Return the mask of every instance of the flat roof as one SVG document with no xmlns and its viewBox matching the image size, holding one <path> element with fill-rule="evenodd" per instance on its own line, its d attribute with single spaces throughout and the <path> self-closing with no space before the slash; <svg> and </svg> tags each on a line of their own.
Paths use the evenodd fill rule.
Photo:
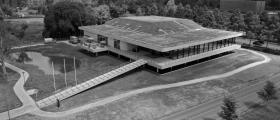
<svg viewBox="0 0 280 120">
<path fill-rule="evenodd" d="M 240 32 L 234 32 L 222 30 L 205 28 L 194 22 L 192 20 L 176 18 L 165 17 L 153 16 L 135 16 L 131 17 L 125 17 L 117 18 L 107 22 L 103 25 L 89 26 L 83 26 L 79 28 L 88 32 L 98 34 L 110 37 L 126 42 L 137 45 L 164 52 L 167 51 L 185 48 L 192 45 L 199 44 L 212 41 L 216 41 L 236 37 L 244 35 Z"/>
</svg>

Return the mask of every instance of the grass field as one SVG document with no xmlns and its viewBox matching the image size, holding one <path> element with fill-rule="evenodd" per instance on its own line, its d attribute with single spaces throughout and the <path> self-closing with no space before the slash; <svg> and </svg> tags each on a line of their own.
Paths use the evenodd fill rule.
<svg viewBox="0 0 280 120">
<path fill-rule="evenodd" d="M 28 28 L 26 29 L 24 38 L 23 39 L 24 44 L 28 44 L 37 43 L 44 42 L 44 40 L 42 36 L 42 33 L 44 28 L 44 24 L 42 23 L 35 23 L 37 22 L 33 23 L 34 22 L 28 24 Z"/>
<path fill-rule="evenodd" d="M 13 26 L 13 27 L 17 27 L 17 26 L 22 24 L 24 23 L 29 26 L 28 27 L 25 31 L 25 34 L 21 41 L 17 38 L 14 36 L 11 37 L 17 41 L 16 45 L 22 45 L 38 43 L 43 43 L 44 41 L 42 34 L 44 29 L 44 23 L 40 22 L 32 21 L 28 22 L 20 20 L 18 21 L 14 20 L 16 21 L 11 22 Z"/>
<path fill-rule="evenodd" d="M 22 105 L 20 101 L 15 94 L 13 88 L 14 84 L 16 83 L 20 76 L 19 74 L 14 71 L 7 69 L 8 75 L 8 82 L 3 80 L 5 79 L 3 78 L 2 77 L 3 73 L 1 67 L 0 72 L 0 104 L 0 112 L 8 111 L 6 110 L 9 108 L 11 109 L 19 107 Z"/>
<path fill-rule="evenodd" d="M 279 56 L 269 55 L 273 60 L 269 63 L 260 65 L 237 74 L 227 78 L 214 80 L 193 85 L 179 87 L 156 91 L 152 92 L 144 93 L 137 95 L 124 99 L 102 106 L 71 115 L 63 118 L 58 118 L 55 120 L 74 120 L 78 119 L 91 120 L 151 120 L 176 111 L 185 109 L 190 108 L 201 103 L 222 95 L 225 93 L 230 93 L 240 88 L 257 82 L 262 80 L 266 80 L 280 72 Z M 248 64 L 248 62 L 236 62 L 239 61 L 233 58 L 240 56 L 239 60 L 243 61 L 250 60 L 261 60 L 256 56 L 251 56 L 247 54 L 241 55 L 229 56 L 223 60 L 211 61 L 210 63 L 206 63 L 189 68 L 166 75 L 162 76 L 165 80 L 154 77 L 148 77 L 146 73 L 153 74 L 145 71 L 139 71 L 138 76 L 134 76 L 135 78 L 128 76 L 127 79 L 131 81 L 130 83 L 134 83 L 136 81 L 134 79 L 141 80 L 139 78 L 145 79 L 146 84 L 149 84 L 149 81 L 156 81 L 160 80 L 165 81 L 168 83 L 172 82 L 177 81 L 188 80 L 194 78 L 190 76 L 195 76 L 200 77 L 206 74 L 207 75 L 216 73 L 225 72 L 225 71 L 219 69 L 231 70 L 227 67 L 239 67 L 243 65 Z M 16 120 L 28 119 L 45 120 L 52 120 L 55 118 L 46 118 L 28 114 L 23 116 L 16 118 Z M 62 102 L 62 110 L 72 104 L 66 102 Z M 218 65 L 223 66 L 223 68 L 217 66 L 217 71 L 210 69 Z M 121 82 L 118 84 L 125 83 L 121 81 L 127 77 L 123 78 L 113 82 Z M 91 92 L 91 95 L 95 95 L 99 93 L 97 91 L 95 87 L 95 92 Z M 71 99 L 73 103 L 80 103 L 76 99 Z M 56 110 L 53 106 L 47 109 L 54 111 Z M 86 97 L 85 95 L 81 94 L 76 97 Z M 104 85 L 104 86 L 108 85 L 107 89 L 113 87 L 108 84 Z M 127 84 L 125 84 L 122 89 L 127 89 Z M 192 70 L 192 74 L 187 74 Z M 179 77 L 176 81 L 174 77 Z"/>
<path fill-rule="evenodd" d="M 50 56 L 66 56 L 72 58 L 75 56 L 77 60 L 81 63 L 79 68 L 77 68 L 77 77 L 78 83 L 80 83 L 86 81 L 95 77 L 99 75 L 103 72 L 127 63 L 127 62 L 121 59 L 118 59 L 114 57 L 106 55 L 103 55 L 96 57 L 87 52 L 83 51 L 78 47 L 74 47 L 61 43 L 58 44 L 41 46 L 33 47 L 25 49 L 27 51 L 36 51 L 42 53 L 43 55 Z M 26 89 L 38 89 L 39 91 L 38 95 L 37 100 L 39 100 L 48 96 L 54 93 L 53 80 L 52 75 L 45 74 L 44 72 L 37 67 L 33 65 L 19 63 L 14 60 L 10 60 L 14 65 L 27 71 L 30 75 L 30 77 L 25 86 Z M 56 76 L 55 74 L 56 82 L 56 86 L 57 90 L 61 89 L 65 89 L 64 74 L 57 74 Z M 67 78 L 68 86 L 72 86 L 75 85 L 74 75 L 74 71 L 71 71 L 67 73 Z M 35 95 L 31 96 L 35 99 Z"/>
<path fill-rule="evenodd" d="M 261 81 L 267 80 L 271 77 L 280 72 L 280 62 L 279 64 L 280 56 L 269 55 L 273 60 L 269 63 L 260 65 L 237 74 L 227 78 L 214 80 L 193 85 L 179 87 L 156 91 L 137 95 L 124 99 L 102 106 L 71 115 L 63 118 L 58 118 L 55 120 L 74 120 L 78 119 L 91 120 L 151 120 L 176 111 L 186 109 L 219 96 L 223 93 L 230 93 L 242 87 Z M 207 65 L 209 67 L 216 62 L 212 62 L 211 64 L 207 63 L 200 65 L 206 67 L 200 68 L 196 66 L 191 67 L 193 71 L 193 75 L 200 77 L 206 73 L 217 73 L 223 71 L 214 71 L 213 69 L 207 69 Z M 179 75 L 178 80 L 170 79 L 173 77 L 166 78 L 166 81 L 170 80 L 175 81 L 182 81 L 182 79 L 188 80 L 189 78 L 186 74 L 191 71 L 187 69 L 180 71 L 175 72 L 168 76 L 175 75 Z M 30 119 L 43 120 L 54 120 L 54 118 L 46 118 L 28 114 L 23 116 L 16 118 L 16 120 Z M 237 67 L 244 63 L 236 62 L 240 64 L 236 66 L 232 64 L 227 60 L 231 60 L 236 61 L 230 56 L 229 59 L 225 59 L 225 61 L 219 60 L 224 67 L 231 66 Z M 140 77 L 143 79 L 146 78 L 146 82 L 149 81 L 156 81 L 161 80 L 154 77 L 148 80 L 148 76 L 143 77 L 143 75 L 148 75 L 141 72 L 137 74 L 143 73 L 135 78 L 136 79 Z M 62 102 L 62 107 L 66 106 L 70 103 Z M 246 59 L 253 57 L 249 57 L 248 55 L 244 55 L 243 58 Z M 49 108 L 49 110 L 55 111 L 55 108 Z M 134 80 L 127 78 L 132 81 L 129 83 L 134 83 Z M 194 68 L 198 69 L 196 74 Z M 95 93 L 91 92 L 91 94 L 97 94 L 96 90 Z M 76 100 L 72 102 L 78 103 Z M 117 80 L 120 81 L 124 78 Z M 86 97 L 84 96 L 77 96 L 80 97 Z M 201 72 L 209 70 L 207 72 Z M 143 72 L 148 74 L 149 72 Z M 197 73 L 201 73 L 202 75 L 198 74 Z M 125 84 L 123 87 L 127 86 Z M 184 77 L 180 79 L 180 77 Z M 215 65 L 211 66 L 214 67 Z"/>
<path fill-rule="evenodd" d="M 268 103 L 264 104 L 256 103 L 256 106 L 253 108 L 252 108 L 246 113 L 242 115 L 240 120 L 279 120 L 280 118 L 280 100 L 278 100 L 280 99 L 276 100 L 269 101 Z M 278 93 L 278 97 L 279 99 L 280 95 L 280 94 Z"/>
<path fill-rule="evenodd" d="M 154 73 L 150 72 L 146 70 L 139 70 L 126 74 L 114 79 L 107 83 L 89 90 L 63 101 L 62 100 L 63 107 L 59 110 L 66 110 L 78 106 L 96 101 L 97 99 L 101 99 L 110 96 L 117 95 L 124 92 L 154 85 L 174 83 L 193 79 L 226 72 L 226 71 L 230 71 L 253 62 L 263 60 L 260 56 L 257 56 L 249 52 L 245 51 L 238 50 L 232 54 L 216 60 L 210 61 L 194 66 L 163 75 L 158 75 Z M 210 91 L 212 90 L 214 94 L 215 91 L 224 90 L 219 88 L 210 88 L 216 84 L 220 84 L 217 82 L 212 82 L 211 85 L 205 85 L 204 88 L 206 89 L 201 89 L 201 92 L 206 91 Z M 54 105 L 44 109 L 45 110 L 53 111 L 57 110 Z M 189 94 L 193 94 L 192 88 L 189 92 Z M 185 94 L 181 94 L 178 96 L 185 96 L 187 93 Z M 194 98 L 193 96 L 189 98 Z M 169 101 L 165 102 L 168 103 Z"/>
</svg>

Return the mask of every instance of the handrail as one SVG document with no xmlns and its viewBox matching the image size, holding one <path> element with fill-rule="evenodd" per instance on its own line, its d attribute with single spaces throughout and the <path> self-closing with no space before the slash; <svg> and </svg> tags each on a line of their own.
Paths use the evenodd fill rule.
<svg viewBox="0 0 280 120">
<path fill-rule="evenodd" d="M 62 100 L 72 96 L 83 91 L 100 84 L 113 78 L 125 73 L 138 67 L 148 62 L 146 61 L 142 59 L 141 59 L 134 62 L 123 66 L 106 73 L 102 75 L 96 77 L 85 82 L 79 84 L 75 86 L 62 91 L 53 95 L 43 99 L 37 102 L 37 105 L 42 108 L 43 107 L 50 105 L 55 103 L 57 99 Z"/>
</svg>

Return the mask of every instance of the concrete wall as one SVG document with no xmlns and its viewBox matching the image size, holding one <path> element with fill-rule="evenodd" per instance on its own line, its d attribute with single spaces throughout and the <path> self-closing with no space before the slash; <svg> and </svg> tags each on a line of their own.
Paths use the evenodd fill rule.
<svg viewBox="0 0 280 120">
<path fill-rule="evenodd" d="M 108 46 L 110 47 L 114 47 L 114 39 L 110 37 L 108 39 Z"/>
<path fill-rule="evenodd" d="M 124 42 L 121 41 L 120 44 L 120 48 L 121 50 L 132 51 L 132 49 L 136 48 L 137 46 Z"/>
<path fill-rule="evenodd" d="M 265 1 L 258 1 L 242 0 L 220 0 L 220 9 L 223 10 L 231 10 L 238 9 L 245 12 L 247 11 L 251 11 L 259 13 L 264 11 L 265 9 Z"/>
<path fill-rule="evenodd" d="M 132 44 L 120 41 L 120 50 L 129 51 L 133 51 L 131 50 L 135 48 L 138 46 L 132 45 Z M 113 47 L 114 49 L 114 43 L 115 39 L 110 37 L 108 39 L 108 45 L 109 47 Z"/>
</svg>

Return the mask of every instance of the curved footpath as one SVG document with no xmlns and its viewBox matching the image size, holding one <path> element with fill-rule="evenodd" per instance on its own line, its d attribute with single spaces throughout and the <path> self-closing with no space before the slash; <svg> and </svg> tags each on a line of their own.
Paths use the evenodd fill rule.
<svg viewBox="0 0 280 120">
<path fill-rule="evenodd" d="M 29 74 L 25 71 L 8 63 L 5 63 L 6 67 L 7 67 L 19 73 L 20 75 L 20 77 L 16 84 L 15 84 L 13 88 L 15 93 L 22 103 L 22 105 L 21 107 L 10 110 L 10 116 L 11 118 L 19 116 L 24 114 L 29 113 L 37 109 L 39 109 L 38 108 L 35 102 L 28 94 L 24 88 L 24 83 L 28 80 Z M 0 118 L 3 119 L 8 119 L 8 112 L 2 112 L 4 113 L 0 113 Z"/>
<path fill-rule="evenodd" d="M 153 91 L 165 89 L 182 86 L 189 85 L 202 82 L 228 77 L 235 74 L 245 70 L 256 66 L 261 64 L 268 63 L 271 59 L 268 57 L 264 55 L 257 52 L 245 49 L 242 49 L 253 53 L 257 55 L 261 56 L 265 59 L 262 61 L 256 62 L 239 68 L 229 72 L 221 74 L 210 76 L 205 77 L 176 83 L 163 85 L 158 85 L 140 89 L 135 90 L 131 91 L 118 95 L 110 97 L 105 98 L 96 102 L 88 104 L 75 108 L 66 111 L 58 112 L 51 112 L 43 111 L 39 109 L 36 110 L 31 112 L 30 114 L 32 114 L 44 117 L 62 117 L 70 115 L 72 115 L 75 113 L 90 109 L 91 108 L 92 108 L 104 105 L 121 99 L 126 98 L 130 96 Z"/>
</svg>

